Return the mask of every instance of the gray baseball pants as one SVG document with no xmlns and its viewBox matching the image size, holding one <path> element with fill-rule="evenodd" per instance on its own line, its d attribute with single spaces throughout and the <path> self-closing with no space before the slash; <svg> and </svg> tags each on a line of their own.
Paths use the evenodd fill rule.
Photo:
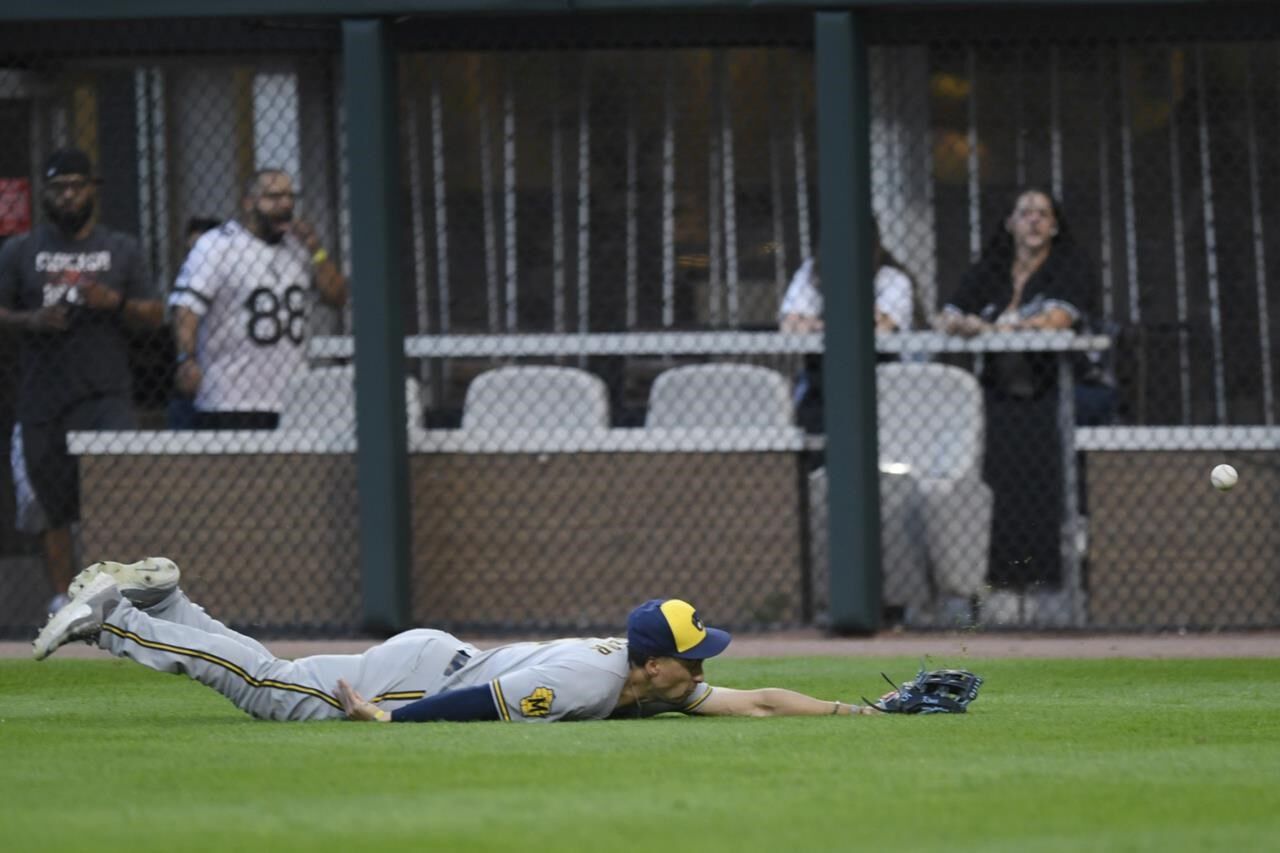
<svg viewBox="0 0 1280 853">
<path fill-rule="evenodd" d="M 344 714 L 335 694 L 338 678 L 347 680 L 363 697 L 388 711 L 439 691 L 447 673 L 459 666 L 459 656 L 475 656 L 479 650 L 447 633 L 429 629 L 410 629 L 358 655 L 322 655 L 290 660 L 277 658 L 256 640 L 232 630 L 209 615 L 179 590 L 143 612 L 123 598 L 105 620 L 97 645 L 118 657 L 126 657 L 160 672 L 183 674 L 219 692 L 245 712 L 260 719 L 293 721 L 343 718 Z"/>
</svg>

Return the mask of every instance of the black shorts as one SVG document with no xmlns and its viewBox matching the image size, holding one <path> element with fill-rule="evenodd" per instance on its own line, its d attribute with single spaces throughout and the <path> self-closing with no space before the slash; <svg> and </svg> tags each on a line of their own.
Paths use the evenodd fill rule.
<svg viewBox="0 0 1280 853">
<path fill-rule="evenodd" d="M 46 516 L 49 528 L 60 528 L 79 520 L 79 485 L 77 460 L 67 453 L 66 432 L 85 430 L 132 430 L 136 423 L 131 403 L 126 397 L 98 397 L 79 402 L 65 411 L 59 420 L 41 423 L 23 422 L 22 427 L 23 449 L 28 476 L 36 496 Z"/>
</svg>

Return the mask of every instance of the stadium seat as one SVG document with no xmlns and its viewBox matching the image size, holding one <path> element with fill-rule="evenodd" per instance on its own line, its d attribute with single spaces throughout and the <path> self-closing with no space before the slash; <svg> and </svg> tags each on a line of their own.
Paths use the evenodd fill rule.
<svg viewBox="0 0 1280 853">
<path fill-rule="evenodd" d="M 786 378 L 775 370 L 755 365 L 718 363 L 684 366 L 664 371 L 655 380 L 650 391 L 646 427 L 654 428 L 773 428 L 794 426 L 789 384 Z"/>
<path fill-rule="evenodd" d="M 984 399 L 980 384 L 970 372 L 954 366 L 921 363 L 890 363 L 877 366 L 877 401 L 879 428 L 879 454 L 882 470 L 894 470 L 914 481 L 932 584 L 938 598 L 976 596 L 985 583 L 991 532 L 994 493 L 982 479 L 985 426 Z"/>
<path fill-rule="evenodd" d="M 317 431 L 354 435 L 356 422 L 355 373 L 353 364 L 313 368 L 292 378 L 286 387 L 282 399 L 279 429 Z M 419 382 L 414 376 L 405 376 L 405 400 L 409 432 L 421 430 L 422 409 Z"/>
<path fill-rule="evenodd" d="M 918 485 L 909 475 L 894 471 L 880 471 L 882 601 L 886 606 L 904 609 L 912 622 L 932 604 L 933 598 L 926 553 Z M 829 582 L 828 470 L 824 467 L 810 472 L 808 480 L 811 557 L 814 566 L 813 589 L 816 611 L 827 610 Z"/>
<path fill-rule="evenodd" d="M 984 588 L 991 533 L 993 494 L 981 478 L 985 427 L 983 392 L 974 376 L 961 368 L 929 363 L 888 363 L 877 366 L 877 398 L 880 476 L 882 600 L 887 607 L 902 608 L 907 625 L 952 627 L 971 620 L 970 600 Z M 809 478 L 810 516 L 816 610 L 825 610 L 828 585 L 828 486 L 826 469 L 818 469 Z"/>
<path fill-rule="evenodd" d="M 610 415 L 608 392 L 603 380 L 591 373 L 577 368 L 540 365 L 522 365 L 497 368 L 478 375 L 468 387 L 463 406 L 462 429 L 471 431 L 511 432 L 516 431 L 609 429 Z"/>
</svg>

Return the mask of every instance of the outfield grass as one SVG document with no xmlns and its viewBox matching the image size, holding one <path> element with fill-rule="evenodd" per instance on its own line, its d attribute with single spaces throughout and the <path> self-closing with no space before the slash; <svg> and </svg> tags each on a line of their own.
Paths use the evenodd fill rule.
<svg viewBox="0 0 1280 853">
<path fill-rule="evenodd" d="M 264 851 L 569 850 L 944 850 L 949 851 L 1280 850 L 1280 660 L 1112 661 L 933 661 L 934 665 L 965 664 L 988 678 L 981 697 L 967 716 L 752 720 L 664 718 L 644 721 L 540 725 L 499 724 L 361 725 L 343 722 L 296 724 L 253 722 L 208 688 L 120 661 L 0 661 L 0 847 L 13 851 L 260 850 Z M 776 684 L 842 700 L 880 693 L 878 670 L 909 677 L 915 660 L 805 658 L 714 662 L 712 683 L 743 687 Z"/>
</svg>

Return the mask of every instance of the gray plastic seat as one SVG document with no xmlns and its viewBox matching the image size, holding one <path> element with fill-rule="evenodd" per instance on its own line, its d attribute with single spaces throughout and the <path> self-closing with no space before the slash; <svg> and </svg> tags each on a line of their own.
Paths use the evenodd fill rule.
<svg viewBox="0 0 1280 853">
<path fill-rule="evenodd" d="M 982 478 L 985 431 L 984 399 L 981 387 L 972 373 L 954 366 L 923 363 L 889 363 L 877 367 L 877 399 L 880 459 L 882 470 L 894 470 L 915 482 L 930 574 L 937 596 L 973 596 L 983 588 L 986 578 L 994 495 Z"/>
<path fill-rule="evenodd" d="M 469 431 L 508 432 L 512 431 L 608 429 L 610 424 L 608 392 L 603 380 L 591 373 L 577 368 L 540 365 L 505 366 L 483 372 L 470 383 L 464 400 L 462 428 Z"/>
<path fill-rule="evenodd" d="M 356 423 L 355 370 L 353 364 L 312 368 L 291 378 L 282 394 L 279 429 L 329 432 L 354 436 Z M 421 430 L 422 411 L 419 382 L 414 376 L 405 376 L 405 397 L 407 425 L 411 432 Z"/>
<path fill-rule="evenodd" d="M 649 394 L 646 426 L 652 428 L 773 428 L 794 426 L 790 389 L 786 378 L 775 370 L 754 365 L 718 363 L 684 366 L 664 371 L 655 379 Z"/>
</svg>

